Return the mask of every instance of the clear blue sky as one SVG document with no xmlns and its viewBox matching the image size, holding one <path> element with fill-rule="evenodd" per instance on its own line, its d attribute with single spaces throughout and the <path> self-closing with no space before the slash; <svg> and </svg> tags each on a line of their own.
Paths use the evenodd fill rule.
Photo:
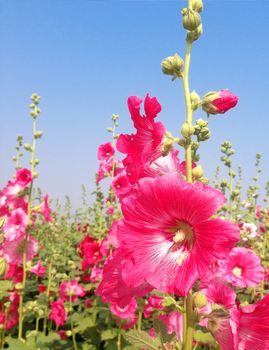
<svg viewBox="0 0 269 350">
<path fill-rule="evenodd" d="M 158 119 L 166 125 L 167 129 L 176 134 L 184 118 L 184 110 L 181 81 L 171 82 L 170 78 L 161 74 L 160 63 L 163 58 L 176 52 L 185 55 L 185 34 L 181 26 L 180 10 L 186 3 L 182 1 L 107 1 L 73 0 L 0 0 L 0 129 L 0 186 L 4 185 L 13 173 L 13 157 L 17 134 L 23 134 L 26 142 L 31 141 L 31 119 L 28 115 L 29 96 L 35 91 L 42 96 L 41 106 L 42 114 L 38 120 L 39 129 L 44 130 L 44 138 L 38 143 L 37 156 L 40 160 L 38 184 L 55 199 L 69 193 L 76 207 L 79 203 L 82 182 L 92 191 L 95 171 L 97 167 L 96 150 L 99 144 L 110 139 L 105 129 L 111 122 L 112 112 L 120 115 L 120 131 L 125 133 L 133 131 L 126 103 L 128 95 L 137 95 L 144 97 L 148 91 L 152 97 L 156 95 L 164 108 Z M 194 45 L 191 64 L 190 84 L 201 96 L 210 90 L 228 88 L 240 97 L 238 107 L 225 115 L 219 115 L 209 119 L 213 138 L 204 144 L 201 151 L 201 162 L 209 178 L 219 162 L 221 141 L 229 139 L 236 150 L 236 163 L 243 165 L 245 182 L 249 181 L 254 172 L 255 152 L 263 152 L 263 183 L 269 179 L 269 157 L 268 150 L 269 128 L 268 110 L 269 92 L 269 79 L 268 56 L 269 50 L 268 1 L 230 1 L 214 0 L 205 2 L 203 15 L 204 35 Z M 205 116 L 199 112 L 196 117 Z"/>
</svg>

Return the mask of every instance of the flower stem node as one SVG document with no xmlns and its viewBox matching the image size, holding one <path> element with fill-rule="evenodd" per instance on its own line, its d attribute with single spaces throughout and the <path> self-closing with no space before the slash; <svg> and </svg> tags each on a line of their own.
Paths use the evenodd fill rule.
<svg viewBox="0 0 269 350">
<path fill-rule="evenodd" d="M 197 308 L 201 308 L 207 305 L 207 300 L 206 296 L 201 292 L 199 291 L 193 294 L 193 305 Z"/>
<path fill-rule="evenodd" d="M 183 17 L 183 26 L 186 30 L 190 31 L 194 31 L 200 26 L 201 22 L 201 18 L 198 12 L 193 10 L 189 8 L 183 8 L 181 12 Z"/>
<path fill-rule="evenodd" d="M 195 179 L 199 179 L 203 177 L 204 172 L 202 166 L 199 165 L 192 169 L 192 173 Z"/>
<path fill-rule="evenodd" d="M 170 56 L 164 59 L 161 63 L 162 70 L 164 74 L 169 75 L 170 75 L 174 78 L 171 79 L 174 80 L 177 78 L 181 78 L 182 77 L 182 73 L 184 62 L 182 58 L 177 54 L 173 55 L 175 56 Z"/>
</svg>

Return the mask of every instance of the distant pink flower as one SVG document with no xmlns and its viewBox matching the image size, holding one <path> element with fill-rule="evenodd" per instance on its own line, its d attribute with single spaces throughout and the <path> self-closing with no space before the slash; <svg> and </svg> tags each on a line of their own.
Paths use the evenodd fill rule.
<svg viewBox="0 0 269 350">
<path fill-rule="evenodd" d="M 211 92 L 207 94 L 203 97 L 202 104 L 202 106 L 203 110 L 209 114 L 222 114 L 226 112 L 230 109 L 236 106 L 238 101 L 238 97 L 227 90 L 222 90 L 215 92 Z"/>
<path fill-rule="evenodd" d="M 18 264 L 9 263 L 9 267 L 7 272 L 4 277 L 4 279 L 12 280 L 14 284 L 22 282 L 23 278 L 23 269 L 22 267 L 17 265 Z"/>
<path fill-rule="evenodd" d="M 98 282 L 102 279 L 103 269 L 94 265 L 91 272 L 90 277 L 90 282 L 94 283 Z"/>
<path fill-rule="evenodd" d="M 89 235 L 86 235 L 84 239 L 80 242 L 81 256 L 83 257 L 82 266 L 82 270 L 84 271 L 88 269 L 89 267 L 95 263 L 99 262 L 103 257 L 103 256 L 100 251 L 100 246 L 98 242 Z"/>
<path fill-rule="evenodd" d="M 157 317 L 162 320 L 166 326 L 167 332 L 169 334 L 175 333 L 177 337 L 179 340 L 183 340 L 183 318 L 182 314 L 176 311 L 172 311 L 169 315 L 164 315 Z"/>
<path fill-rule="evenodd" d="M 241 288 L 245 288 L 249 286 L 255 287 L 263 280 L 264 276 L 264 270 L 261 264 L 260 258 L 251 250 L 243 247 L 236 247 L 235 249 L 234 247 L 225 260 L 219 261 L 219 265 L 224 278 L 232 284 Z"/>
<path fill-rule="evenodd" d="M 146 281 L 158 290 L 185 296 L 198 278 L 203 276 L 209 270 L 209 265 L 221 258 L 225 258 L 239 238 L 239 227 L 227 221 L 219 219 L 208 220 L 225 202 L 223 194 L 219 191 L 197 182 L 193 184 L 181 181 L 175 173 L 156 178 L 145 178 L 138 181 L 137 189 L 133 190 L 133 194 L 123 199 L 122 208 L 124 219 L 118 230 L 118 238 L 123 256 L 123 280 L 129 285 L 134 287 Z"/>
<path fill-rule="evenodd" d="M 5 237 L 9 240 L 12 240 L 17 238 L 23 234 L 28 224 L 28 215 L 21 208 L 17 208 L 19 209 L 14 210 L 9 217 L 3 229 L 5 233 Z"/>
<path fill-rule="evenodd" d="M 109 254 L 109 242 L 107 237 L 105 237 L 102 241 L 100 247 L 100 253 L 104 256 L 108 256 Z"/>
<path fill-rule="evenodd" d="M 120 318 L 127 318 L 132 316 L 132 314 L 134 314 L 137 308 L 137 303 L 135 299 L 133 297 L 128 304 L 124 307 L 120 307 L 117 303 L 113 302 L 111 303 L 110 307 L 111 313 Z"/>
<path fill-rule="evenodd" d="M 131 191 L 132 187 L 129 181 L 129 178 L 125 175 L 121 174 L 119 175 L 113 179 L 112 184 L 111 184 L 118 197 L 120 198 L 126 195 Z"/>
<path fill-rule="evenodd" d="M 70 281 L 62 282 L 60 285 L 60 289 L 59 294 L 61 299 L 64 300 L 69 301 L 71 297 L 71 301 L 74 302 L 80 297 L 83 297 L 86 293 L 86 292 L 85 288 L 79 285 L 77 280 L 74 280 L 74 279 L 69 282 Z"/>
<path fill-rule="evenodd" d="M 107 143 L 101 144 L 98 148 L 98 150 L 97 155 L 99 160 L 108 160 L 114 155 L 115 151 L 113 146 L 112 143 L 108 142 Z"/>
<path fill-rule="evenodd" d="M 32 182 L 32 175 L 30 170 L 25 168 L 21 168 L 23 169 L 18 169 L 16 172 L 16 181 L 15 179 L 16 184 L 20 185 L 24 189 L 28 184 Z"/>
<path fill-rule="evenodd" d="M 129 287 L 123 282 L 121 271 L 122 273 L 122 259 L 121 255 L 119 251 L 115 251 L 114 254 L 107 259 L 104 267 L 102 280 L 95 292 L 95 294 L 101 296 L 104 302 L 111 302 L 116 304 L 123 308 L 130 303 L 131 300 L 134 296 L 141 297 L 154 289 L 147 283 L 143 283 L 135 287 L 136 288 Z"/>
<path fill-rule="evenodd" d="M 114 208 L 111 206 L 110 205 L 107 209 L 107 211 L 106 211 L 108 215 L 113 215 L 114 211 Z"/>
<path fill-rule="evenodd" d="M 49 315 L 49 319 L 54 321 L 57 326 L 62 326 L 65 322 L 67 318 L 67 314 L 64 306 L 64 302 L 60 299 L 58 300 L 50 303 L 51 307 L 51 310 Z"/>
<path fill-rule="evenodd" d="M 112 225 L 109 230 L 108 235 L 108 242 L 114 247 L 118 247 L 117 235 L 118 225 L 120 225 L 121 221 L 122 220 L 115 220 L 112 224 Z"/>
<path fill-rule="evenodd" d="M 28 235 L 27 239 L 24 235 L 22 235 L 17 238 L 11 241 L 9 240 L 5 240 L 3 244 L 3 251 L 8 261 L 14 264 L 18 264 L 19 265 L 23 264 L 23 257 L 24 251 L 26 254 L 26 261 L 28 261 L 32 260 L 35 255 L 37 254 L 38 248 L 38 243 L 32 236 Z"/>
<path fill-rule="evenodd" d="M 47 222 L 51 222 L 52 220 L 51 214 L 51 210 L 48 203 L 48 195 L 47 193 L 44 197 L 44 201 L 41 206 L 41 213 L 44 217 Z"/>
<path fill-rule="evenodd" d="M 92 300 L 91 299 L 87 299 L 86 301 L 85 299 L 84 306 L 86 308 L 91 308 L 92 306 Z"/>
<path fill-rule="evenodd" d="M 157 309 L 162 309 L 163 307 L 162 305 L 163 297 L 152 295 L 151 297 L 150 295 L 147 301 L 147 304 L 144 305 L 144 308 L 143 313 L 145 318 L 147 318 L 151 317 L 153 312 Z"/>
<path fill-rule="evenodd" d="M 39 260 L 36 265 L 33 266 L 30 271 L 39 277 L 43 277 L 44 276 L 46 272 L 46 268 L 42 265 L 40 260 Z"/>
<path fill-rule="evenodd" d="M 253 238 L 257 237 L 258 235 L 257 228 L 255 224 L 253 223 L 243 223 L 242 228 L 242 230 L 246 232 L 248 236 L 248 237 Z"/>
</svg>

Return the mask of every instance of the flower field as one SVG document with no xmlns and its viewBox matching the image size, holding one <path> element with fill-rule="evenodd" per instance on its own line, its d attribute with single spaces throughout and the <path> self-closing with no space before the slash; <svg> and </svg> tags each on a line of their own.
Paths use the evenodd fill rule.
<svg viewBox="0 0 269 350">
<path fill-rule="evenodd" d="M 83 188 L 82 199 L 83 205 L 74 212 L 68 199 L 63 207 L 58 204 L 52 205 L 53 194 L 47 194 L 35 186 L 39 161 L 36 154 L 44 132 L 38 129 L 43 99 L 35 92 L 31 97 L 29 113 L 33 123 L 32 143 L 24 143 L 23 136 L 18 136 L 14 160 L 14 172 L 0 192 L 0 349 L 23 350 L 129 350 L 134 349 L 147 350 L 264 350 L 269 349 L 269 267 L 268 244 L 269 216 L 269 181 L 263 190 L 259 183 L 261 153 L 253 161 L 256 173 L 245 192 L 241 168 L 235 168 L 233 161 L 234 150 L 230 141 L 224 141 L 220 146 L 220 163 L 216 165 L 216 171 L 209 180 L 204 175 L 200 145 L 211 139 L 210 122 L 215 117 L 221 125 L 221 115 L 236 108 L 239 98 L 227 89 L 211 91 L 200 97 L 196 90 L 190 90 L 189 74 L 192 48 L 203 33 L 201 16 L 203 9 L 202 0 L 188 0 L 188 6 L 182 9 L 182 24 L 186 34 L 186 51 L 184 57 L 177 54 L 166 57 L 161 63 L 162 72 L 173 80 L 181 81 L 186 110 L 179 134 L 174 136 L 162 122 L 162 106 L 157 97 L 147 96 L 128 96 L 127 105 L 133 130 L 130 134 L 118 133 L 120 117 L 113 113 L 106 140 L 101 141 L 96 153 L 99 163 L 95 179 L 95 189 L 88 203 L 87 189 Z"/>
</svg>

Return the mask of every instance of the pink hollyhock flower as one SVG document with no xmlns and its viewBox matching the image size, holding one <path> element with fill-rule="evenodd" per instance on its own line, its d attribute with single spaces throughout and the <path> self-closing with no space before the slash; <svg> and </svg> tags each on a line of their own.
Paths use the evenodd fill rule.
<svg viewBox="0 0 269 350">
<path fill-rule="evenodd" d="M 96 178 L 96 184 L 99 184 L 101 180 L 103 180 L 105 178 L 105 174 L 104 165 L 105 164 L 101 163 L 100 162 L 99 167 Z"/>
<path fill-rule="evenodd" d="M 128 156 L 122 161 L 126 169 L 127 176 L 129 177 L 130 183 L 134 184 L 139 179 L 141 170 L 143 172 L 143 165 L 149 162 L 150 163 L 158 158 L 162 155 L 162 149 L 161 144 L 165 129 L 162 123 L 153 121 L 154 119 L 161 110 L 161 106 L 155 97 L 151 98 L 147 95 L 144 102 L 145 117 L 140 115 L 140 106 L 143 100 L 136 96 L 132 96 L 128 98 L 128 106 L 134 125 L 137 130 L 136 134 L 132 135 L 120 135 L 117 141 L 117 149 Z"/>
<path fill-rule="evenodd" d="M 44 197 L 44 201 L 41 206 L 41 213 L 44 217 L 47 222 L 51 222 L 52 220 L 51 214 L 51 210 L 48 203 L 48 195 L 47 193 Z"/>
<path fill-rule="evenodd" d="M 107 161 L 108 160 L 114 155 L 115 151 L 113 146 L 112 143 L 108 142 L 107 143 L 101 144 L 98 148 L 97 156 L 99 160 L 103 160 Z"/>
<path fill-rule="evenodd" d="M 122 208 L 124 219 L 118 230 L 118 239 L 123 255 L 123 280 L 129 285 L 134 287 L 146 281 L 158 290 L 185 296 L 196 281 L 206 273 L 210 265 L 218 259 L 223 259 L 239 239 L 239 227 L 225 220 L 218 219 L 208 220 L 225 202 L 225 198 L 221 192 L 197 182 L 193 184 L 182 182 L 175 173 L 155 178 L 145 178 L 138 181 L 137 188 L 133 190 L 133 194 L 123 199 Z"/>
<path fill-rule="evenodd" d="M 103 239 L 100 246 L 100 251 L 103 256 L 108 256 L 109 254 L 109 242 L 107 237 Z"/>
<path fill-rule="evenodd" d="M 234 290 L 226 284 L 226 281 L 222 278 L 216 278 L 211 280 L 207 288 L 202 290 L 206 297 L 208 302 L 211 304 L 217 304 L 224 307 L 224 308 L 229 309 L 236 308 L 236 295 Z"/>
<path fill-rule="evenodd" d="M 9 217 L 3 229 L 6 239 L 11 240 L 15 239 L 24 234 L 26 228 L 28 224 L 28 215 L 21 208 L 17 208 L 19 209 L 14 210 Z"/>
<path fill-rule="evenodd" d="M 104 302 L 110 302 L 114 303 L 123 308 L 130 303 L 134 296 L 141 297 L 146 294 L 150 292 L 153 288 L 149 284 L 145 283 L 140 284 L 134 288 L 127 286 L 124 282 L 121 275 L 122 269 L 121 262 L 122 258 L 119 251 L 115 251 L 114 254 L 107 259 L 105 265 L 104 264 L 103 277 L 101 283 L 95 291 L 95 294 L 101 296 Z"/>
<path fill-rule="evenodd" d="M 251 250 L 243 247 L 236 247 L 229 253 L 228 257 L 224 260 L 219 261 L 219 265 L 224 278 L 232 284 L 241 288 L 245 288 L 249 286 L 255 287 L 263 280 L 264 276 L 264 270 L 261 264 L 260 258 Z"/>
<path fill-rule="evenodd" d="M 258 235 L 257 228 L 255 224 L 253 223 L 243 223 L 242 228 L 242 230 L 246 232 L 248 236 L 248 237 L 253 238 L 257 237 Z"/>
<path fill-rule="evenodd" d="M 166 326 L 167 332 L 169 334 L 175 333 L 178 339 L 182 341 L 183 337 L 183 318 L 182 314 L 176 311 L 172 311 L 169 315 L 162 315 L 158 317 L 158 318 L 162 320 Z"/>
<path fill-rule="evenodd" d="M 124 307 L 120 307 L 117 303 L 113 302 L 111 303 L 110 307 L 111 313 L 120 318 L 128 318 L 132 316 L 135 312 L 137 308 L 137 303 L 135 299 L 133 297 L 128 304 Z"/>
<path fill-rule="evenodd" d="M 65 310 L 64 303 L 60 298 L 59 300 L 50 303 L 51 307 L 51 310 L 49 315 L 49 319 L 54 321 L 57 326 L 62 326 L 65 322 L 67 318 L 67 314 Z"/>
<path fill-rule="evenodd" d="M 103 273 L 103 269 L 94 265 L 91 272 L 90 277 L 90 282 L 94 283 L 99 282 L 102 278 Z"/>
<path fill-rule="evenodd" d="M 29 270 L 33 273 L 39 277 L 43 277 L 44 276 L 46 272 L 46 268 L 42 265 L 40 260 L 39 260 L 36 265 L 35 265 Z"/>
<path fill-rule="evenodd" d="M 100 246 L 98 242 L 94 239 L 88 235 L 86 235 L 84 239 L 82 241 L 80 245 L 81 252 L 81 256 L 84 258 L 82 262 L 82 269 L 83 271 L 87 270 L 90 266 L 100 261 L 103 257 L 103 256 L 100 251 Z"/>
<path fill-rule="evenodd" d="M 112 184 L 111 182 L 112 187 L 120 199 L 129 194 L 132 189 L 132 187 L 127 176 L 123 174 L 121 174 L 119 175 L 113 179 Z"/>
<path fill-rule="evenodd" d="M 8 314 L 3 311 L 2 313 L 0 310 L 0 324 L 4 325 L 6 330 L 10 330 L 10 329 L 18 324 L 19 319 L 18 306 L 13 306 L 13 304 L 9 310 Z"/>
<path fill-rule="evenodd" d="M 16 178 L 15 180 L 16 184 L 20 185 L 22 188 L 23 189 L 30 183 L 32 182 L 32 176 L 31 171 L 25 168 L 21 169 L 18 169 L 16 172 Z"/>
<path fill-rule="evenodd" d="M 118 225 L 120 225 L 121 221 L 122 220 L 115 220 L 112 224 L 112 225 L 109 230 L 108 235 L 108 241 L 113 247 L 117 248 L 118 246 L 117 235 Z"/>
<path fill-rule="evenodd" d="M 9 267 L 7 272 L 5 276 L 4 277 L 5 280 L 12 280 L 14 284 L 19 283 L 21 283 L 23 279 L 23 268 L 20 266 L 19 266 L 16 264 L 9 263 Z"/>
<path fill-rule="evenodd" d="M 107 209 L 107 211 L 106 211 L 108 215 L 113 215 L 114 211 L 114 208 L 111 206 L 110 205 Z"/>
<path fill-rule="evenodd" d="M 1 217 L 9 215 L 9 211 L 7 203 L 7 197 L 0 192 L 0 217 Z"/>
<path fill-rule="evenodd" d="M 205 112 L 209 114 L 222 114 L 226 112 L 230 109 L 236 106 L 238 101 L 238 97 L 227 90 L 219 90 L 221 91 L 214 92 L 210 92 L 203 97 L 202 102 L 202 107 Z"/>
<path fill-rule="evenodd" d="M 116 320 L 117 325 L 118 323 L 119 328 L 126 330 L 133 328 L 136 323 L 137 323 L 138 319 L 137 315 L 135 314 L 131 314 L 130 317 L 129 317 L 125 319 L 120 319 Z"/>
<path fill-rule="evenodd" d="M 35 255 L 37 254 L 38 248 L 38 243 L 32 236 L 28 235 L 27 240 L 24 235 L 22 235 L 17 238 L 11 241 L 9 240 L 5 240 L 3 244 L 3 251 L 8 261 L 14 264 L 22 265 L 23 263 L 23 254 L 26 253 L 26 261 L 28 261 L 32 260 Z"/>
<path fill-rule="evenodd" d="M 211 331 L 218 342 L 222 350 L 265 350 L 269 349 L 269 319 L 268 315 L 269 311 L 269 293 L 261 300 L 258 303 L 244 307 L 238 310 L 233 310 L 231 313 L 231 317 L 222 318 L 213 320 L 213 328 Z"/>
<path fill-rule="evenodd" d="M 148 318 L 152 316 L 153 312 L 157 309 L 162 309 L 163 307 L 162 305 L 163 297 L 152 295 L 154 296 L 149 296 L 147 303 L 147 304 L 144 305 L 144 308 L 143 313 L 145 318 Z"/>
<path fill-rule="evenodd" d="M 38 288 L 39 293 L 45 293 L 46 291 L 46 286 L 44 284 L 40 284 L 39 283 Z"/>
<path fill-rule="evenodd" d="M 61 299 L 64 300 L 69 301 L 71 296 L 71 301 L 74 302 L 80 297 L 83 297 L 86 293 L 86 292 L 85 288 L 79 285 L 77 280 L 74 280 L 74 279 L 69 282 L 70 281 L 62 282 L 60 285 L 60 289 L 59 294 Z"/>
<path fill-rule="evenodd" d="M 91 299 L 87 299 L 86 301 L 85 299 L 84 306 L 86 308 L 91 308 L 92 306 L 92 300 Z"/>
</svg>

